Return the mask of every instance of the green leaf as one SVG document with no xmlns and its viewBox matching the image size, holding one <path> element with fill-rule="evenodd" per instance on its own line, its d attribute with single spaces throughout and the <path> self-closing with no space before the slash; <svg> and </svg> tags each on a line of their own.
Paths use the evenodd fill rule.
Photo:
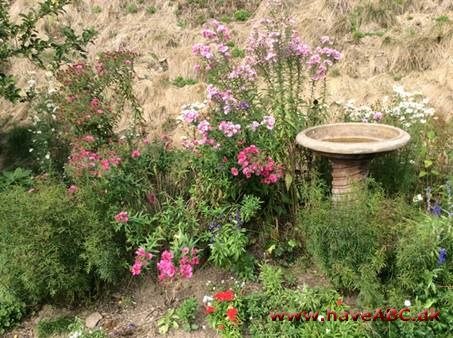
<svg viewBox="0 0 453 338">
<path fill-rule="evenodd" d="M 289 190 L 293 181 L 293 178 L 288 172 L 285 176 L 285 182 L 286 188 L 289 192 Z"/>
<path fill-rule="evenodd" d="M 432 166 L 433 162 L 430 160 L 425 160 L 424 163 L 425 168 L 430 168 L 428 167 Z"/>
<path fill-rule="evenodd" d="M 429 140 L 433 140 L 436 136 L 435 132 L 433 131 L 429 131 L 427 134 L 427 136 Z"/>
<path fill-rule="evenodd" d="M 419 174 L 419 176 L 420 178 L 426 176 L 427 174 L 427 172 L 425 171 L 421 171 Z"/>
<path fill-rule="evenodd" d="M 273 254 L 271 253 L 275 250 L 276 246 L 275 244 L 271 245 L 266 251 L 270 254 Z"/>
</svg>

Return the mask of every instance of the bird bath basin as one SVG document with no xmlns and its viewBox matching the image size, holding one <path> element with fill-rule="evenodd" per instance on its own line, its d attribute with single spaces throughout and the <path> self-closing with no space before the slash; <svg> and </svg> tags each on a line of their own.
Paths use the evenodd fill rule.
<svg viewBox="0 0 453 338">
<path fill-rule="evenodd" d="M 332 196 L 334 200 L 339 200 L 349 196 L 355 184 L 367 177 L 370 159 L 377 155 L 396 150 L 406 145 L 410 139 L 410 135 L 401 129 L 391 126 L 382 124 L 362 123 L 337 123 L 316 126 L 304 130 L 297 135 L 296 139 L 297 143 L 329 159 L 332 165 Z"/>
</svg>

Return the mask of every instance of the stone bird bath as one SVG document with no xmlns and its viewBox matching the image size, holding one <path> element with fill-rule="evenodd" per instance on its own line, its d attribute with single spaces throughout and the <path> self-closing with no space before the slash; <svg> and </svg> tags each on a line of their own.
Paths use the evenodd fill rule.
<svg viewBox="0 0 453 338">
<path fill-rule="evenodd" d="M 296 139 L 297 143 L 329 159 L 332 165 L 332 196 L 333 200 L 338 200 L 343 199 L 350 194 L 355 184 L 367 177 L 370 159 L 377 155 L 396 150 L 406 145 L 410 139 L 410 135 L 401 129 L 391 126 L 382 124 L 364 123 L 336 123 L 316 126 L 304 130 L 297 135 Z"/>
</svg>

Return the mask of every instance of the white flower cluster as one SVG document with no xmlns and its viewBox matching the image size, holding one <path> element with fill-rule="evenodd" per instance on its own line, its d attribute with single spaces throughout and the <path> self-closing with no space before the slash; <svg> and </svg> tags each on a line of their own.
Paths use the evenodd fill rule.
<svg viewBox="0 0 453 338">
<path fill-rule="evenodd" d="M 417 92 L 406 92 L 403 87 L 399 85 L 396 85 L 392 88 L 395 94 L 392 101 L 384 98 L 383 102 L 384 106 L 381 111 L 375 111 L 369 106 L 364 105 L 356 107 L 353 100 L 349 100 L 344 106 L 347 119 L 352 121 L 369 122 L 378 122 L 384 118 L 385 118 L 387 123 L 392 121 L 404 128 L 409 128 L 414 125 L 421 124 L 425 124 L 428 120 L 434 116 L 434 109 L 429 106 L 429 100 Z"/>
<path fill-rule="evenodd" d="M 358 122 L 363 122 L 365 123 L 370 122 L 374 122 L 379 121 L 382 117 L 382 113 L 374 111 L 370 106 L 363 105 L 358 107 L 354 106 L 354 100 L 348 100 L 344 106 L 348 119 Z"/>
<path fill-rule="evenodd" d="M 388 114 L 400 122 L 404 127 L 408 128 L 415 124 L 422 123 L 420 124 L 425 124 L 429 118 L 434 116 L 434 109 L 428 106 L 429 102 L 429 99 L 425 98 L 419 93 L 415 92 L 411 93 L 405 91 L 403 87 L 399 85 L 395 85 L 393 89 L 396 94 L 396 104 L 386 108 L 385 113 Z"/>
</svg>

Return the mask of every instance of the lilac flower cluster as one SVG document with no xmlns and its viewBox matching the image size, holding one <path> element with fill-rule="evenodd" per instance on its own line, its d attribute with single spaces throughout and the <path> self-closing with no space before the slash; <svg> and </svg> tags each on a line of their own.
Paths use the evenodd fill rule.
<svg viewBox="0 0 453 338">
<path fill-rule="evenodd" d="M 214 68 L 218 64 L 222 62 L 222 61 L 231 57 L 231 51 L 227 44 L 231 37 L 229 29 L 218 21 L 216 20 L 211 20 L 209 24 L 202 30 L 202 36 L 208 41 L 204 44 L 200 43 L 196 44 L 192 47 L 192 53 L 197 56 L 201 57 L 204 62 L 204 70 L 208 71 Z M 195 71 L 201 71 L 203 66 L 197 63 L 195 66 Z"/>
<path fill-rule="evenodd" d="M 220 104 L 222 108 L 225 115 L 229 113 L 238 106 L 238 100 L 234 98 L 231 90 L 221 90 L 215 86 L 210 84 L 207 89 L 207 97 L 209 101 Z"/>
<path fill-rule="evenodd" d="M 223 132 L 225 136 L 230 137 L 230 138 L 240 132 L 241 128 L 242 127 L 238 124 L 234 124 L 233 122 L 227 121 L 221 121 L 218 127 L 219 130 Z"/>
<path fill-rule="evenodd" d="M 327 46 L 331 44 L 330 38 L 326 36 L 321 37 L 321 46 L 312 50 L 310 46 L 302 42 L 295 28 L 295 22 L 289 19 L 282 23 L 271 19 L 266 19 L 261 21 L 259 26 L 255 27 L 249 38 L 246 51 L 254 55 L 253 62 L 258 66 L 267 66 L 276 63 L 279 59 L 286 58 L 297 58 L 306 68 L 311 74 L 311 78 L 314 82 L 325 78 L 328 70 L 332 65 L 341 59 L 341 52 Z"/>
</svg>

